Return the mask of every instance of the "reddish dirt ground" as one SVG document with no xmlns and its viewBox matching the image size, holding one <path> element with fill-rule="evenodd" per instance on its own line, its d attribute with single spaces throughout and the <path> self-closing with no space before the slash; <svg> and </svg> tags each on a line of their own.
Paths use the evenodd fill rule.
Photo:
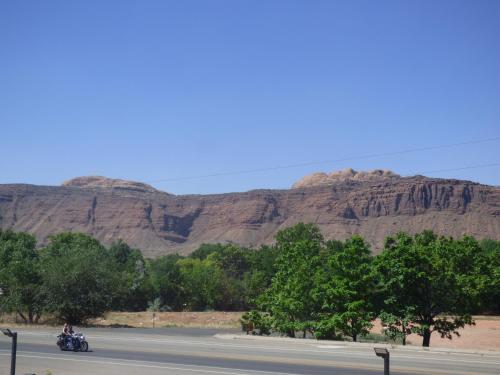
<svg viewBox="0 0 500 375">
<path fill-rule="evenodd" d="M 431 347 L 437 347 L 461 349 L 492 350 L 500 351 L 500 317 L 487 317 L 479 316 L 475 318 L 475 326 L 467 326 L 463 329 L 459 330 L 460 337 L 454 336 L 452 340 L 441 338 L 437 332 L 434 332 L 431 337 Z M 422 337 L 414 334 L 408 337 L 407 344 L 420 346 L 422 343 Z M 373 333 L 381 333 L 381 326 L 378 320 L 372 330 Z"/>
</svg>

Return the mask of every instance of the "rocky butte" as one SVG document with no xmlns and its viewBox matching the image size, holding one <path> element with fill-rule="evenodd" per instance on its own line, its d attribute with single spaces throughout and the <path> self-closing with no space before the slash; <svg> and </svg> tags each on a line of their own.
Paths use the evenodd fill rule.
<svg viewBox="0 0 500 375">
<path fill-rule="evenodd" d="M 256 190 L 247 192 L 210 195 L 172 195 L 142 183 L 99 177 L 79 177 L 65 182 L 60 186 L 39 186 L 23 184 L 0 184 L 0 228 L 34 233 L 43 245 L 49 235 L 64 231 L 75 231 L 87 233 L 108 244 L 120 238 L 152 257 L 174 252 L 187 254 L 203 243 L 235 243 L 247 246 L 257 246 L 271 243 L 277 231 L 298 222 L 312 222 L 318 224 L 327 238 L 343 239 L 355 233 L 363 235 L 370 243 L 375 252 L 380 251 L 385 236 L 401 231 L 415 232 L 430 229 L 447 236 L 473 235 L 479 238 L 492 238 L 500 240 L 500 187 L 482 185 L 474 182 L 451 179 L 428 178 L 423 176 L 403 177 L 389 171 L 358 172 L 350 169 L 338 172 L 314 174 L 303 178 L 287 190 Z"/>
</svg>

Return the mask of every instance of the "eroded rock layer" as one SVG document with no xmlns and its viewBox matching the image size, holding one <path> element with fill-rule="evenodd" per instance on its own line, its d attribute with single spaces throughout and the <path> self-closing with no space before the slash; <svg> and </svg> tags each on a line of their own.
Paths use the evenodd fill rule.
<svg viewBox="0 0 500 375">
<path fill-rule="evenodd" d="M 385 236 L 401 231 L 416 232 L 426 229 L 431 229 L 442 235 L 457 236 L 469 234 L 482 238 L 500 239 L 500 188 L 464 181 L 420 177 L 402 178 L 392 174 L 386 178 L 365 179 L 345 178 L 335 179 L 326 184 L 298 186 L 290 190 L 259 190 L 242 193 L 176 196 L 162 192 L 143 184 L 104 181 L 81 183 L 68 183 L 63 186 L 39 186 L 19 184 L 0 185 L 0 228 L 34 233 L 43 245 L 49 235 L 63 231 L 78 231 L 90 234 L 107 244 L 120 238 L 143 251 L 146 256 L 156 256 L 172 252 L 189 253 L 202 243 L 231 242 L 247 246 L 255 246 L 272 242 L 277 231 L 301 221 L 317 223 L 327 238 L 343 239 L 355 233 L 363 235 L 371 244 L 375 252 L 380 250 Z"/>
</svg>

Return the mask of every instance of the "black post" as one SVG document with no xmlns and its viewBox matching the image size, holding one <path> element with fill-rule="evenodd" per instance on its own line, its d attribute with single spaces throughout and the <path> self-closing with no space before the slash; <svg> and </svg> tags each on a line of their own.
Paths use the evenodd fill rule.
<svg viewBox="0 0 500 375">
<path fill-rule="evenodd" d="M 11 369 L 10 373 L 11 375 L 15 375 L 16 363 L 17 343 L 17 332 L 13 332 L 12 335 L 12 339 L 11 358 Z"/>
<path fill-rule="evenodd" d="M 389 364 L 389 358 L 390 354 L 388 350 L 384 348 L 374 348 L 376 355 L 384 359 L 384 375 L 390 375 Z"/>
</svg>

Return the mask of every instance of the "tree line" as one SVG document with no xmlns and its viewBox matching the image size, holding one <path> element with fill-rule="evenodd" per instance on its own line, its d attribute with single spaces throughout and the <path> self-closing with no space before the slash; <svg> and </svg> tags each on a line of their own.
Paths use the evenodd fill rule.
<svg viewBox="0 0 500 375">
<path fill-rule="evenodd" d="M 386 328 L 385 334 L 394 339 L 400 339 L 404 344 L 409 334 L 416 333 L 423 337 L 423 346 L 429 346 L 432 332 L 436 332 L 443 337 L 450 338 L 466 325 L 473 324 L 472 313 L 500 313 L 500 242 L 491 240 L 479 242 L 468 236 L 458 239 L 439 237 L 429 230 L 413 236 L 405 233 L 387 237 L 382 252 L 375 256 L 370 252 L 369 247 L 362 237 L 356 235 L 344 241 L 325 241 L 317 226 L 313 225 L 299 224 L 278 233 L 275 246 L 278 255 L 275 262 L 275 272 L 270 287 L 255 300 L 257 308 L 245 316 L 266 333 L 273 330 L 293 338 L 299 331 L 304 337 L 308 331 L 320 339 L 333 339 L 349 337 L 355 342 L 360 336 L 367 335 L 374 319 L 379 316 Z"/>
<path fill-rule="evenodd" d="M 25 323 L 37 323 L 43 314 L 49 314 L 62 321 L 78 324 L 111 310 L 120 311 L 143 311 L 147 309 L 158 311 L 198 311 L 211 310 L 244 311 L 256 306 L 251 302 L 270 285 L 274 270 L 274 249 L 264 246 L 256 250 L 245 249 L 234 245 L 204 244 L 187 257 L 176 254 L 167 255 L 154 259 L 145 259 L 140 250 L 132 248 L 122 241 L 118 241 L 107 247 L 91 236 L 80 233 L 62 233 L 49 237 L 47 246 L 38 249 L 35 237 L 27 232 L 0 231 L 0 312 L 16 312 Z"/>
<path fill-rule="evenodd" d="M 500 313 L 500 241 L 484 240 L 480 242 L 469 236 L 458 239 L 437 236 L 429 230 L 412 236 L 404 232 L 386 238 L 382 252 L 374 256 L 363 237 L 354 236 L 344 241 L 332 240 L 326 241 L 316 225 L 300 223 L 277 233 L 275 245 L 251 249 L 229 244 L 203 244 L 187 257 L 174 254 L 146 260 L 139 251 L 120 240 L 107 247 L 92 237 L 81 233 L 60 233 L 49 238 L 47 245 L 39 249 L 33 236 L 26 233 L 0 230 L 0 309 L 5 312 L 17 312 L 25 322 L 36 323 L 44 313 L 76 325 L 110 310 L 135 311 L 201 311 L 206 310 L 247 311 L 242 320 L 244 324 L 251 321 L 259 333 L 275 332 L 292 337 L 309 334 L 319 339 L 339 339 L 347 337 L 355 341 L 369 331 L 378 316 L 386 327 L 385 334 L 404 343 L 408 334 L 417 333 L 423 337 L 423 346 L 429 346 L 432 332 L 450 338 L 466 325 L 473 324 L 472 313 Z"/>
</svg>

